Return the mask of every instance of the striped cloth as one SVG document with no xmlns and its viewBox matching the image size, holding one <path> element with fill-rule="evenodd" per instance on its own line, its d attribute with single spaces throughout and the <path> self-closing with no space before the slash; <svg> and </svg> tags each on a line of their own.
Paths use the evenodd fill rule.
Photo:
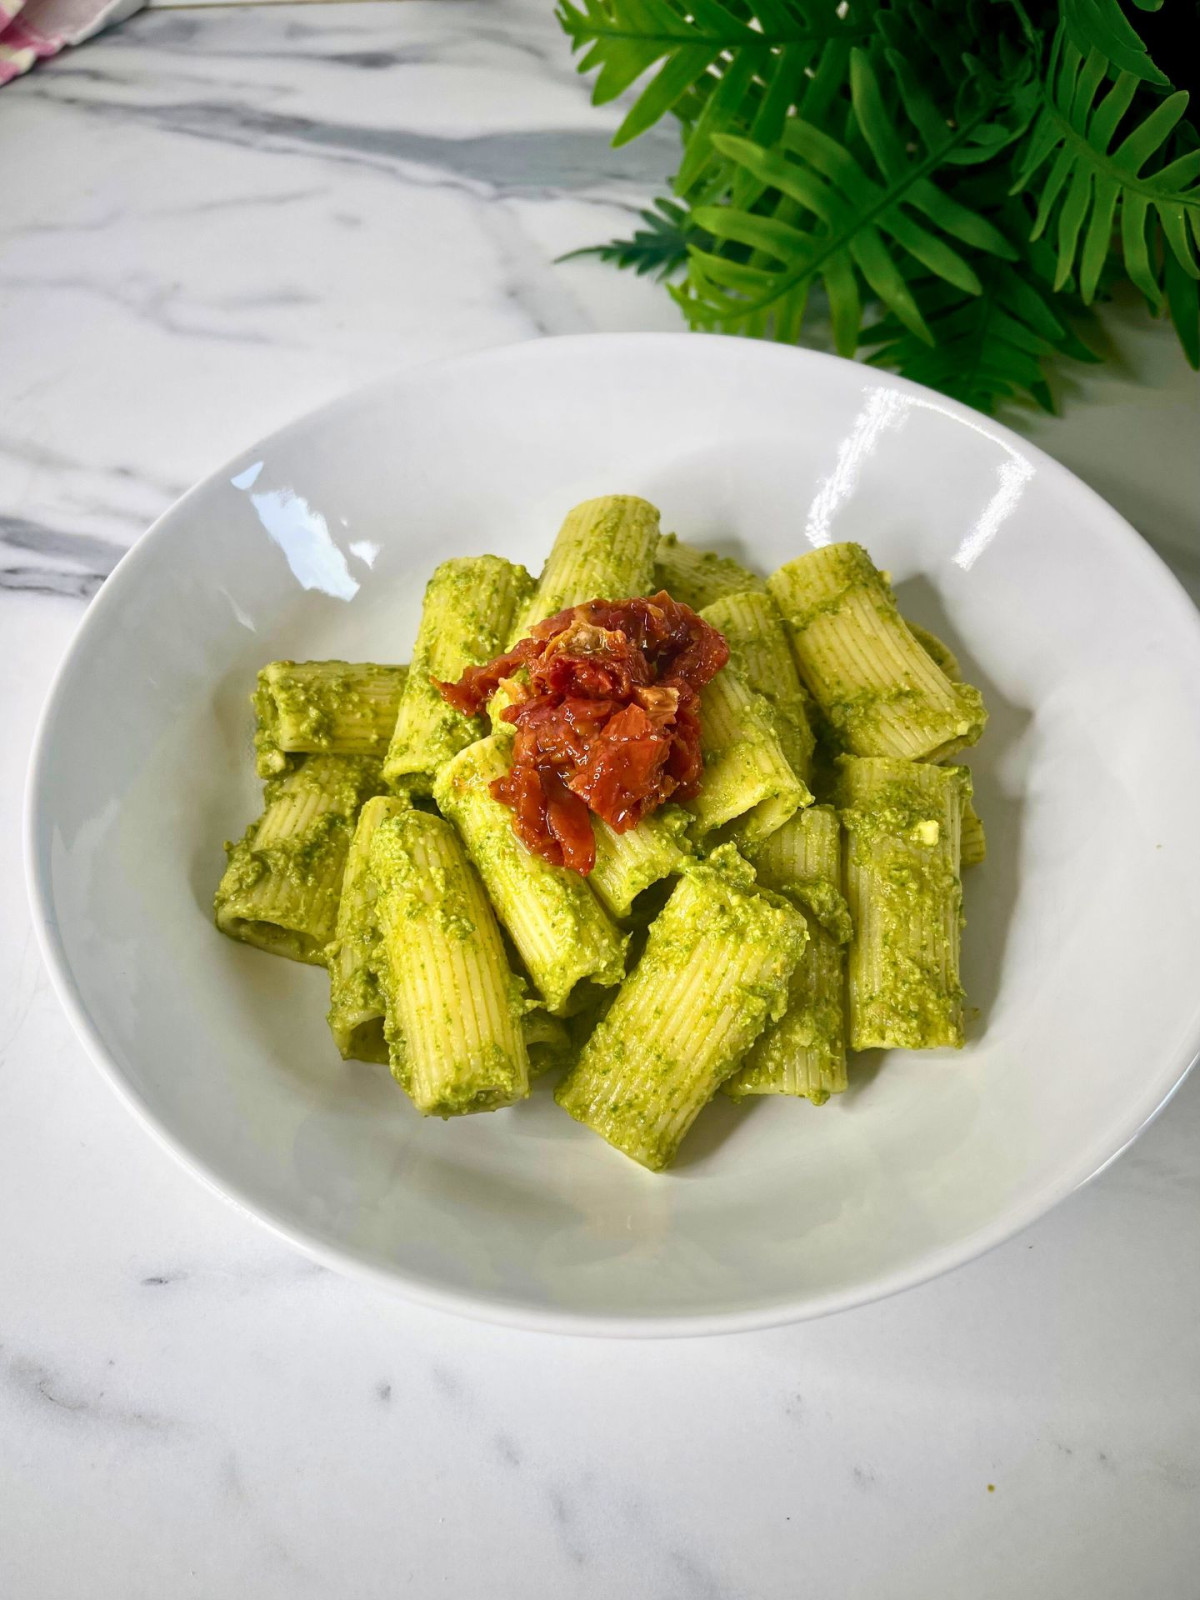
<svg viewBox="0 0 1200 1600">
<path fill-rule="evenodd" d="M 54 55 L 66 46 L 77 45 L 102 29 L 131 15 L 142 7 L 146 0 L 0 0 L 0 86 L 26 71 L 42 58 Z"/>
</svg>

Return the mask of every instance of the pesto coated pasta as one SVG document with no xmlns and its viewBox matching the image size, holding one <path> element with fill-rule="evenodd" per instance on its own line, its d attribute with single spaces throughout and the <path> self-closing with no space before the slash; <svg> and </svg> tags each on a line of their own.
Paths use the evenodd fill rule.
<svg viewBox="0 0 1200 1600">
<path fill-rule="evenodd" d="M 343 1058 L 386 1066 L 417 1112 L 444 1119 L 519 1105 L 542 1075 L 557 1077 L 557 1106 L 624 1156 L 656 1173 L 672 1163 L 689 1129 L 718 1090 L 741 1104 L 775 1098 L 778 1116 L 800 1116 L 804 1137 L 825 1118 L 853 1114 L 850 1096 L 810 1124 L 790 1100 L 823 1106 L 848 1088 L 855 1050 L 961 1048 L 967 1012 L 961 981 L 962 871 L 987 855 L 968 771 L 952 758 L 982 734 L 987 712 L 950 646 L 900 615 L 889 581 L 858 544 L 822 545 L 761 578 L 737 561 L 660 533 L 657 508 L 631 494 L 598 497 L 568 510 L 538 578 L 497 555 L 450 556 L 431 574 L 409 666 L 327 660 L 269 662 L 257 675 L 253 758 L 264 785 L 261 815 L 233 845 L 213 901 L 217 928 L 236 940 L 328 971 L 331 1048 Z"/>
<path fill-rule="evenodd" d="M 298 662 L 280 660 L 261 669 L 253 701 L 257 722 L 255 741 L 258 775 L 266 779 L 295 768 L 301 755 L 320 753 L 381 757 L 385 754 L 408 670 L 405 666 L 381 666 L 371 663 L 355 664 L 337 660 Z"/>
<path fill-rule="evenodd" d="M 428 796 L 439 767 L 486 731 L 480 719 L 468 718 L 445 702 L 433 681 L 457 679 L 465 668 L 487 661 L 502 648 L 511 630 L 515 613 L 530 597 L 534 583 L 524 568 L 494 556 L 449 559 L 436 569 L 427 587 L 410 670 L 399 698 L 383 771 L 388 782 Z"/>
<path fill-rule="evenodd" d="M 935 759 L 974 743 L 982 732 L 986 716 L 978 690 L 951 679 L 913 634 L 897 609 L 890 586 L 862 547 L 853 543 L 822 546 L 778 569 L 767 584 L 786 621 L 801 677 L 844 748 L 856 755 Z"/>
<path fill-rule="evenodd" d="M 693 1121 L 771 1019 L 784 1011 L 788 980 L 802 953 L 807 935 L 805 919 L 784 900 L 757 890 L 752 872 L 728 844 L 686 873 L 652 927 L 644 954 L 556 1094 L 559 1105 L 633 1159 L 656 1171 L 668 1166 Z"/>
</svg>

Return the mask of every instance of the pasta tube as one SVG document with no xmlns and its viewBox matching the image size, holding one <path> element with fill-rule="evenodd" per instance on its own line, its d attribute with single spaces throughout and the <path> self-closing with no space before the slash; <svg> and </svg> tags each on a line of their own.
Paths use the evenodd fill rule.
<svg viewBox="0 0 1200 1600">
<path fill-rule="evenodd" d="M 920 625 L 905 619 L 910 632 L 921 647 L 940 669 L 948 679 L 956 683 L 963 683 L 963 675 L 958 661 L 952 650 L 936 635 Z"/>
<path fill-rule="evenodd" d="M 812 795 L 785 757 L 769 702 L 751 692 L 733 665 L 726 665 L 701 692 L 701 744 L 706 765 L 699 793 L 688 804 L 701 839 L 732 822 L 735 838 L 748 847 L 777 829 L 800 807 L 812 802 Z"/>
<path fill-rule="evenodd" d="M 628 919 L 639 896 L 652 885 L 681 871 L 688 858 L 691 848 L 686 832 L 690 819 L 688 813 L 678 806 L 668 804 L 644 818 L 637 826 L 619 834 L 598 816 L 592 817 L 596 849 L 595 864 L 588 878 L 589 886 L 610 914 L 620 922 Z"/>
<path fill-rule="evenodd" d="M 502 651 L 518 611 L 527 603 L 534 583 L 525 569 L 494 555 L 449 559 L 437 568 L 427 586 L 410 671 L 399 701 L 383 771 L 387 782 L 428 796 L 437 768 L 484 733 L 483 718 L 467 716 L 447 703 L 432 680 L 456 681 L 467 667 L 487 662 Z"/>
<path fill-rule="evenodd" d="M 961 865 L 963 869 L 980 864 L 986 859 L 987 850 L 984 826 L 976 810 L 972 796 L 968 795 L 964 802 L 962 818 Z M 942 640 L 928 630 L 910 621 L 908 625 L 916 640 L 952 682 L 962 682 L 962 672 L 956 656 Z"/>
<path fill-rule="evenodd" d="M 689 868 L 651 928 L 644 954 L 556 1092 L 557 1103 L 620 1150 L 653 1171 L 669 1165 L 695 1117 L 734 1068 L 771 1017 L 782 1013 L 790 975 L 801 955 L 806 937 L 804 918 L 782 898 L 758 892 L 750 869 L 731 846 L 723 846 L 706 862 Z"/>
<path fill-rule="evenodd" d="M 506 773 L 510 765 L 509 740 L 496 733 L 462 751 L 439 771 L 434 795 L 439 809 L 456 824 L 493 903 L 547 1009 L 557 1016 L 569 1013 L 587 992 L 576 993 L 585 982 L 609 988 L 622 982 L 626 937 L 622 936 L 581 875 L 531 854 L 514 834 L 511 812 L 490 794 L 490 782 Z"/>
<path fill-rule="evenodd" d="M 845 1007 L 845 945 L 851 934 L 849 913 L 841 893 L 841 831 L 836 811 L 831 806 L 814 806 L 798 813 L 770 837 L 752 858 L 762 886 L 787 894 L 805 912 L 810 938 L 789 981 L 787 1009 L 780 1021 L 769 1024 L 747 1055 L 741 1068 L 724 1087 L 736 1099 L 751 1095 L 780 1094 L 803 1097 L 818 1105 L 846 1088 Z"/>
<path fill-rule="evenodd" d="M 891 588 L 858 544 L 834 544 L 820 547 L 778 569 L 767 584 L 788 624 L 792 646 L 802 679 L 844 747 L 857 755 L 936 759 L 977 741 L 987 717 L 978 690 L 950 679 L 914 637 L 897 609 Z"/>
<path fill-rule="evenodd" d="M 561 1019 L 554 1017 L 542 1007 L 536 1007 L 525 1014 L 522 1025 L 529 1061 L 530 1078 L 534 1078 L 565 1065 L 573 1053 L 570 1034 L 566 1024 Z"/>
<path fill-rule="evenodd" d="M 765 590 L 751 590 L 725 596 L 703 609 L 702 616 L 722 633 L 728 643 L 731 662 L 750 690 L 765 697 L 776 713 L 778 738 L 788 761 L 798 776 L 808 781 L 815 741 L 806 710 L 806 699 L 778 607 Z"/>
<path fill-rule="evenodd" d="M 374 906 L 374 883 L 369 870 L 371 840 L 380 823 L 405 811 L 408 801 L 389 796 L 377 796 L 367 801 L 360 813 L 348 853 L 340 897 L 334 938 L 325 953 L 331 989 L 328 1023 L 341 1057 L 387 1064 L 389 1057 L 383 1026 L 384 1008 L 377 977 L 372 964 L 378 937 Z"/>
<path fill-rule="evenodd" d="M 965 869 L 980 864 L 986 859 L 987 851 L 986 837 L 983 823 L 975 808 L 972 796 L 968 793 L 964 798 L 962 814 L 961 833 L 961 867 Z"/>
<path fill-rule="evenodd" d="M 270 663 L 259 672 L 252 701 L 256 714 L 255 750 L 258 775 L 264 779 L 279 775 L 298 766 L 297 755 L 317 753 L 382 757 L 386 751 L 408 668 L 334 660 L 299 662 L 283 660 Z"/>
<path fill-rule="evenodd" d="M 959 975 L 961 917 L 960 843 L 963 802 L 971 792 L 966 768 L 883 758 L 846 758 L 839 765 L 839 794 L 846 837 L 845 887 L 854 928 L 848 963 L 849 1042 L 852 1049 L 961 1047 L 963 1040 L 963 996 Z"/>
<path fill-rule="evenodd" d="M 306 757 L 296 770 L 265 785 L 265 811 L 237 844 L 226 843 L 227 865 L 214 899 L 215 923 L 223 933 L 267 951 L 311 964 L 324 964 L 326 947 L 334 935 L 340 892 L 355 817 L 363 801 L 383 788 L 378 761 L 363 757 L 314 755 Z"/>
<path fill-rule="evenodd" d="M 701 550 L 682 541 L 674 534 L 666 534 L 659 539 L 655 555 L 655 588 L 666 590 L 674 599 L 698 612 L 728 595 L 758 590 L 765 591 L 765 581 L 731 558 Z"/>
<path fill-rule="evenodd" d="M 847 943 L 852 933 L 848 907 L 841 891 L 841 829 L 835 808 L 829 805 L 815 805 L 798 812 L 770 836 L 746 850 L 762 887 L 791 897 L 807 915 L 814 917 L 838 943 Z"/>
<path fill-rule="evenodd" d="M 659 513 L 655 507 L 634 495 L 611 495 L 587 501 L 573 508 L 565 518 L 533 593 L 511 634 L 510 644 L 525 635 L 537 623 L 567 608 L 595 599 L 619 600 L 646 594 L 652 587 L 654 554 L 659 534 Z"/>
<path fill-rule="evenodd" d="M 529 1094 L 529 1065 L 521 1022 L 523 999 L 520 986 L 509 969 L 496 920 L 453 827 L 443 819 L 418 810 L 405 810 L 378 823 L 370 843 L 370 870 L 375 886 L 379 941 L 375 961 L 386 1012 L 385 1026 L 394 1074 L 423 1114 L 443 1117 L 497 1109 Z"/>
</svg>

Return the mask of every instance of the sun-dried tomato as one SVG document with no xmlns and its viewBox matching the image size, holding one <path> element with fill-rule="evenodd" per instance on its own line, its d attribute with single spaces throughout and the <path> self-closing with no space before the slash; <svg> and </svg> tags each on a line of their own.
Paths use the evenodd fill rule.
<svg viewBox="0 0 1200 1600">
<path fill-rule="evenodd" d="M 596 860 L 589 810 L 623 833 L 669 798 L 684 801 L 695 795 L 704 766 L 700 749 L 699 692 L 728 661 L 728 648 L 721 634 L 689 608 L 662 592 L 652 597 L 617 601 L 596 600 L 568 609 L 540 623 L 510 650 L 485 665 L 469 668 L 457 683 L 435 682 L 449 705 L 475 716 L 504 682 L 512 701 L 500 715 L 516 729 L 511 772 L 492 783 L 492 793 L 512 810 L 517 834 L 532 852 L 586 874 Z"/>
</svg>

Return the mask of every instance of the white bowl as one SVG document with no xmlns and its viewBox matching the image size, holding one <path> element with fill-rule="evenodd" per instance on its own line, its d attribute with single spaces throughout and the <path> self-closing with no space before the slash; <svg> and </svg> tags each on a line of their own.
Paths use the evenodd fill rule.
<svg viewBox="0 0 1200 1600">
<path fill-rule="evenodd" d="M 753 1327 L 845 1308 L 916 1283 L 978 1254 L 1031 1222 L 1115 1157 L 1177 1087 L 1200 1043 L 1200 619 L 1141 538 L 1072 475 L 1006 430 L 928 391 L 858 365 L 797 350 L 693 334 L 552 339 L 416 370 L 295 422 L 186 494 L 122 562 L 88 613 L 44 711 L 29 787 L 29 865 L 36 919 L 60 995 L 93 1058 L 152 1130 L 196 1173 L 317 1258 L 447 1308 L 541 1328 L 611 1333 L 699 1332 Z M 893 575 L 905 611 L 949 640 L 992 709 L 986 737 L 971 759 L 991 853 L 968 877 L 965 981 L 979 1013 L 964 1052 L 860 1058 L 848 1093 L 820 1109 L 788 1099 L 705 1111 L 670 1175 L 649 1175 L 557 1110 L 545 1086 L 517 1109 L 448 1123 L 421 1120 L 382 1068 L 340 1062 L 325 1032 L 326 975 L 220 938 L 209 912 L 222 848 L 258 810 L 247 697 L 258 665 L 277 657 L 406 660 L 427 575 L 446 556 L 493 550 L 537 568 L 567 507 L 591 494 L 636 491 L 662 507 L 664 526 L 768 569 L 819 541 L 859 539 Z"/>
</svg>

